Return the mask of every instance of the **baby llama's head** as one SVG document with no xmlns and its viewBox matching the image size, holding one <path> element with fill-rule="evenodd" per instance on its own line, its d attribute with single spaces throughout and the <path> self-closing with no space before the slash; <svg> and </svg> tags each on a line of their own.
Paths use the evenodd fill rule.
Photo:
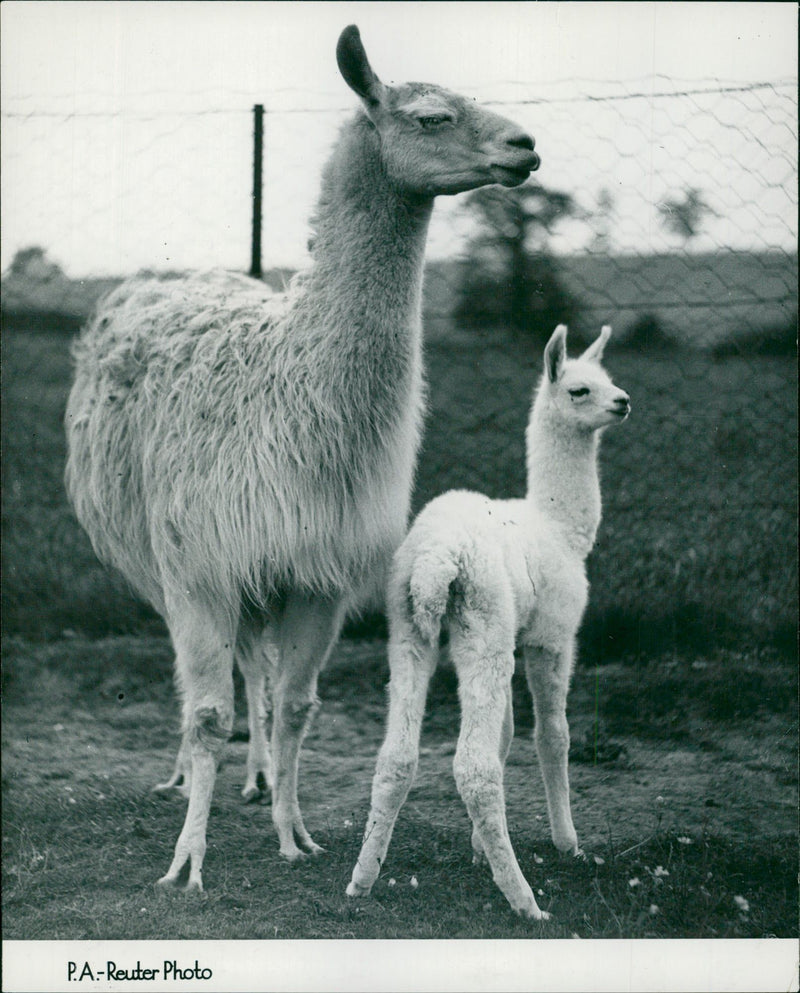
<svg viewBox="0 0 800 993">
<path fill-rule="evenodd" d="M 605 325 L 597 339 L 578 358 L 568 358 L 566 351 L 567 326 L 559 325 L 552 334 L 544 353 L 544 370 L 534 409 L 549 420 L 558 420 L 581 432 L 593 432 L 625 420 L 630 412 L 630 399 L 627 393 L 615 386 L 610 377 L 600 364 L 605 346 L 611 334 L 611 328 Z"/>
</svg>

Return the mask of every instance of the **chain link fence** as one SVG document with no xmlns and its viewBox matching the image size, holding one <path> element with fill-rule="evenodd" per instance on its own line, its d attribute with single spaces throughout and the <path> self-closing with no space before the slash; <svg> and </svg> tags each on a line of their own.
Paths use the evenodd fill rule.
<svg viewBox="0 0 800 993">
<path fill-rule="evenodd" d="M 536 178 L 544 187 L 569 193 L 579 209 L 548 232 L 545 249 L 578 307 L 571 330 L 578 338 L 592 336 L 604 322 L 616 328 L 606 365 L 633 400 L 633 417 L 604 440 L 604 525 L 590 567 L 593 584 L 590 630 L 633 640 L 643 650 L 686 629 L 720 638 L 740 637 L 740 632 L 793 632 L 797 622 L 797 367 L 797 80 L 741 85 L 717 81 L 652 80 L 620 84 L 553 85 L 533 98 L 512 83 L 486 101 L 533 133 L 544 162 Z M 172 112 L 167 106 L 138 113 L 19 108 L 4 114 L 3 224 L 3 313 L 24 325 L 32 311 L 82 319 L 95 297 L 120 275 L 142 267 L 166 270 L 213 265 L 245 270 L 251 255 L 252 110 L 221 107 Z M 523 436 L 528 406 L 541 362 L 539 345 L 502 327 L 463 327 L 453 318 L 477 225 L 462 198 L 441 198 L 431 226 L 425 301 L 430 408 L 414 506 L 447 487 L 477 487 L 495 496 L 521 494 L 524 484 Z M 309 99 L 306 107 L 282 110 L 266 106 L 264 125 L 263 261 L 267 278 L 278 282 L 305 261 L 307 222 L 318 188 L 319 170 L 347 110 Z M 670 223 L 670 215 L 693 190 L 704 207 L 689 231 Z M 15 252 L 28 244 L 47 250 L 38 267 L 16 276 L 9 269 Z"/>
</svg>

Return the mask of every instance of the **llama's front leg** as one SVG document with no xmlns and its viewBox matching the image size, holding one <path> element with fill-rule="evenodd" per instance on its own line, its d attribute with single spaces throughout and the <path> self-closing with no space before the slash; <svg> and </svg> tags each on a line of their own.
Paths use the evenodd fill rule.
<svg viewBox="0 0 800 993">
<path fill-rule="evenodd" d="M 503 642 L 488 627 L 484 636 L 478 633 L 479 622 L 469 624 L 468 633 L 451 629 L 451 654 L 458 673 L 462 720 L 454 764 L 456 783 L 492 871 L 493 878 L 514 910 L 522 916 L 542 920 L 550 916 L 538 907 L 534 895 L 519 866 L 510 841 L 506 820 L 501 751 L 508 704 L 508 696 L 514 664 L 512 645 L 503 650 L 496 647 Z"/>
<path fill-rule="evenodd" d="M 513 705 L 511 684 L 507 689 L 505 714 L 501 734 L 499 755 L 502 770 L 504 770 L 506 761 L 513 741 L 514 731 Z M 471 842 L 473 850 L 473 863 L 477 865 L 485 863 L 486 859 L 479 831 L 473 826 Z"/>
<path fill-rule="evenodd" d="M 233 632 L 225 620 L 214 616 L 211 612 L 184 603 L 170 611 L 169 621 L 176 648 L 176 665 L 180 667 L 181 681 L 184 688 L 184 742 L 188 743 L 191 762 L 191 781 L 188 807 L 183 827 L 177 841 L 173 860 L 167 872 L 159 881 L 160 886 L 168 888 L 177 887 L 180 874 L 184 866 L 189 863 L 187 891 L 203 892 L 201 870 L 206 848 L 206 827 L 210 809 L 219 755 L 231 733 L 233 716 Z"/>
<path fill-rule="evenodd" d="M 550 821 L 552 841 L 560 852 L 579 855 L 578 841 L 571 814 L 568 775 L 569 730 L 566 714 L 566 704 L 572 667 L 573 647 L 571 643 L 563 652 L 557 653 L 543 649 L 525 648 L 526 674 L 534 702 L 535 722 L 534 739 L 544 784 Z"/>
<path fill-rule="evenodd" d="M 420 731 L 430 679 L 436 665 L 439 648 L 424 643 L 407 620 L 393 620 L 389 651 L 390 672 L 389 705 L 386 736 L 378 756 L 372 787 L 371 806 L 365 829 L 362 848 L 345 893 L 350 897 L 366 896 L 370 891 L 384 862 L 397 816 L 413 781 L 418 761 Z"/>
<path fill-rule="evenodd" d="M 317 678 L 333 647 L 342 623 L 342 610 L 339 603 L 299 594 L 291 594 L 279 622 L 279 656 L 273 682 L 273 722 L 272 726 L 273 794 L 272 817 L 279 837 L 281 854 L 292 862 L 306 854 L 317 854 L 323 851 L 313 840 L 304 826 L 297 795 L 298 765 L 300 748 L 318 701 L 316 694 Z"/>
</svg>

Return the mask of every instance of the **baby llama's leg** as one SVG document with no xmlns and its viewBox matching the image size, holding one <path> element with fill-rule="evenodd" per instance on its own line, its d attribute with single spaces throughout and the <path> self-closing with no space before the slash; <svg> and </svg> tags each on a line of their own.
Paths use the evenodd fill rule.
<svg viewBox="0 0 800 993">
<path fill-rule="evenodd" d="M 309 854 L 319 854 L 324 850 L 315 843 L 304 826 L 297 796 L 298 766 L 300 749 L 314 711 L 318 705 L 316 690 L 318 676 L 326 661 L 340 631 L 342 620 L 342 605 L 332 601 L 297 593 L 289 594 L 282 616 L 279 620 L 279 654 L 273 679 L 272 759 L 273 763 L 272 817 L 279 837 L 281 854 L 292 861 Z"/>
<path fill-rule="evenodd" d="M 571 816 L 568 775 L 569 730 L 566 714 L 566 704 L 572 665 L 574 647 L 571 642 L 561 653 L 539 648 L 526 647 L 525 652 L 526 674 L 534 701 L 535 721 L 534 739 L 546 793 L 553 842 L 559 851 L 579 855 L 578 839 Z"/>
<path fill-rule="evenodd" d="M 458 674 L 462 719 L 454 766 L 457 787 L 480 839 L 494 879 L 514 910 L 522 916 L 537 919 L 547 919 L 548 915 L 539 908 L 529 885 L 522 874 L 512 848 L 506 822 L 501 744 L 508 735 L 506 717 L 508 710 L 509 690 L 514 667 L 512 623 L 499 611 L 487 610 L 486 616 L 461 615 L 457 623 L 451 623 L 451 655 Z"/>
<path fill-rule="evenodd" d="M 499 752 L 501 767 L 504 770 L 513 739 L 514 733 L 512 690 L 510 682 L 507 689 L 505 714 L 502 728 Z M 483 864 L 486 860 L 482 842 L 477 828 L 473 826 L 471 842 L 473 850 L 473 864 Z"/>
<path fill-rule="evenodd" d="M 248 803 L 260 798 L 266 789 L 271 789 L 273 776 L 272 765 L 266 732 L 267 712 L 265 688 L 271 660 L 277 655 L 273 632 L 267 627 L 243 632 L 241 628 L 236 651 L 236 660 L 244 678 L 248 715 L 249 740 L 246 767 L 246 781 L 241 794 Z"/>
<path fill-rule="evenodd" d="M 372 788 L 371 807 L 365 828 L 363 845 L 346 891 L 350 897 L 367 895 L 376 880 L 385 859 L 398 813 L 407 796 L 417 769 L 420 732 L 429 682 L 438 659 L 438 645 L 425 644 L 407 618 L 393 617 L 389 653 L 390 668 L 389 705 L 386 736 L 378 756 Z"/>
<path fill-rule="evenodd" d="M 185 821 L 177 842 L 172 863 L 158 884 L 164 887 L 177 887 L 181 869 L 189 862 L 188 890 L 203 891 L 201 871 L 206 848 L 206 828 L 216 775 L 218 757 L 231 733 L 233 718 L 233 687 L 232 672 L 235 631 L 225 616 L 209 607 L 185 601 L 172 601 L 168 614 L 184 696 L 184 739 L 188 744 L 191 760 L 191 785 Z"/>
</svg>

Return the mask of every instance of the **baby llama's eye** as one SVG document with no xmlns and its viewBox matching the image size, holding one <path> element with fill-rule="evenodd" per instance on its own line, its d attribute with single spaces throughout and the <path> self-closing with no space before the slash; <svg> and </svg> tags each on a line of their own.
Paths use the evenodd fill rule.
<svg viewBox="0 0 800 993">
<path fill-rule="evenodd" d="M 582 397 L 588 395 L 590 392 L 589 388 L 582 387 L 580 388 L 570 389 L 569 391 L 570 395 L 574 398 Z"/>
</svg>

